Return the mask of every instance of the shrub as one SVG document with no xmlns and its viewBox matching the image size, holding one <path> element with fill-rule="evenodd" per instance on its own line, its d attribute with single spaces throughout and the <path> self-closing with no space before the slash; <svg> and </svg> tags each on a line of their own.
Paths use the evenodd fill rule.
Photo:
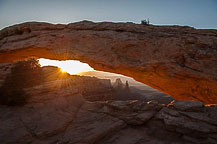
<svg viewBox="0 0 217 144">
<path fill-rule="evenodd" d="M 25 104 L 28 98 L 28 95 L 25 93 L 24 88 L 25 88 L 37 85 L 43 82 L 43 73 L 39 63 L 38 60 L 34 59 L 30 59 L 25 61 L 20 61 L 14 64 L 14 65 L 11 69 L 11 73 L 8 74 L 5 80 L 0 88 L 0 104 L 7 105 L 21 105 Z"/>
<path fill-rule="evenodd" d="M 141 20 L 141 24 L 144 25 L 149 25 L 150 24 L 149 19 L 148 17 L 147 21 L 145 18 L 145 20 Z"/>
<path fill-rule="evenodd" d="M 19 87 L 25 88 L 34 86 L 39 84 L 42 83 L 43 79 L 43 74 L 42 69 L 40 65 L 38 60 L 34 59 L 30 59 L 25 61 L 20 61 L 18 62 L 12 67 L 10 76 L 12 80 L 16 81 L 15 84 L 19 84 Z"/>
</svg>

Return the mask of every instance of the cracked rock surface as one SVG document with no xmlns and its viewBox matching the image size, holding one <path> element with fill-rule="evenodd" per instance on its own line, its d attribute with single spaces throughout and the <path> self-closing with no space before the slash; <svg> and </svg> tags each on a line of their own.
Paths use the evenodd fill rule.
<svg viewBox="0 0 217 144">
<path fill-rule="evenodd" d="M 34 56 L 36 57 L 61 60 L 72 59 L 87 63 L 95 69 L 98 70 L 117 73 L 132 77 L 136 80 L 144 83 L 163 92 L 177 100 L 193 100 L 200 101 L 207 104 L 217 104 L 217 98 L 217 30 L 213 30 L 195 29 L 191 27 L 183 26 L 157 26 L 151 25 L 147 26 L 139 24 L 129 23 L 114 23 L 108 22 L 96 23 L 88 21 L 73 23 L 66 25 L 35 22 L 30 22 L 12 26 L 4 29 L 0 31 L 0 63 L 10 62 L 19 60 Z"/>
<path fill-rule="evenodd" d="M 74 89 L 69 88 L 71 93 L 70 95 L 67 89 L 58 89 L 50 91 L 43 91 L 40 93 L 33 92 L 35 88 L 33 88 L 31 93 L 27 91 L 31 96 L 31 97 L 27 104 L 22 107 L 14 107 L 0 106 L 0 142 L 3 144 L 145 144 L 185 144 L 193 143 L 200 144 L 213 144 L 217 143 L 217 106 L 215 105 L 206 106 L 200 102 L 186 101 L 174 101 L 167 105 L 163 104 L 159 104 L 155 101 L 146 102 L 137 100 L 123 101 L 108 101 L 88 102 Z M 40 86 L 37 87 L 37 91 L 40 91 Z M 66 91 L 65 94 L 62 90 Z M 45 88 L 41 87 L 42 90 Z"/>
</svg>

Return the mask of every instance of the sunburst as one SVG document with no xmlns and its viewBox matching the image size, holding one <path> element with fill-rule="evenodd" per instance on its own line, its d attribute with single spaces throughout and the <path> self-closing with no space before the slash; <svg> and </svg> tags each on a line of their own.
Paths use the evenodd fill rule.
<svg viewBox="0 0 217 144">
<path fill-rule="evenodd" d="M 78 74 L 82 72 L 93 71 L 95 70 L 88 65 L 88 64 L 80 62 L 80 61 L 71 60 L 63 61 L 52 60 L 46 59 L 41 58 L 40 60 L 39 58 L 39 62 L 41 66 L 56 66 L 60 68 L 62 72 L 66 72 L 70 74 Z"/>
</svg>

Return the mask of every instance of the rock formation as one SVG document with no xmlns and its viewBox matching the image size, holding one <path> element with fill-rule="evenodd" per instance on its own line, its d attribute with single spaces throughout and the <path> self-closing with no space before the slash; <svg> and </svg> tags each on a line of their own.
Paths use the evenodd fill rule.
<svg viewBox="0 0 217 144">
<path fill-rule="evenodd" d="M 99 79 L 95 77 L 83 76 L 75 75 L 71 75 L 67 73 L 62 73 L 58 67 L 48 66 L 44 66 L 46 67 L 42 67 L 43 73 L 44 82 L 39 86 L 32 88 L 26 89 L 28 95 L 36 95 L 45 92 L 49 93 L 50 90 L 51 94 L 53 93 L 56 95 L 60 94 L 59 93 L 54 91 L 62 90 L 60 91 L 63 93 L 67 93 L 65 94 L 69 95 L 74 93 L 74 91 L 80 94 L 82 94 L 83 98 L 88 101 L 102 101 L 109 100 L 113 99 L 113 93 L 111 83 L 112 82 L 108 79 Z"/>
<path fill-rule="evenodd" d="M 22 107 L 14 107 L 0 106 L 0 140 L 2 144 L 11 143 L 18 143 L 25 144 L 29 143 L 34 144 L 97 144 L 151 144 L 155 143 L 166 144 L 181 144 L 185 143 L 208 144 L 217 144 L 217 108 L 215 105 L 211 106 L 204 106 L 202 102 L 188 101 L 175 101 L 167 105 L 158 104 L 156 101 L 145 102 L 136 100 L 132 101 L 112 101 L 90 102 L 85 101 L 76 87 L 67 87 L 56 80 L 37 86 L 30 88 L 27 92 L 31 97 L 26 105 Z M 56 87 L 52 86 L 56 83 Z"/>
<path fill-rule="evenodd" d="M 117 78 L 113 85 L 114 88 L 119 89 L 123 89 L 124 88 L 124 84 L 122 82 L 120 78 Z"/>
<path fill-rule="evenodd" d="M 142 82 L 167 94 L 178 100 L 194 100 L 203 102 L 208 104 L 217 102 L 217 30 L 209 30 L 195 29 L 191 27 L 183 26 L 162 26 L 144 25 L 129 23 L 113 23 L 107 22 L 99 23 L 95 23 L 87 21 L 72 23 L 67 25 L 32 22 L 11 26 L 0 31 L 0 63 L 10 62 L 29 57 L 45 58 L 62 60 L 71 59 L 78 60 L 87 63 L 95 69 L 110 72 L 117 73 L 132 77 L 136 80 Z"/>
<path fill-rule="evenodd" d="M 4 81 L 6 77 L 11 71 L 12 64 L 10 63 L 2 63 L 4 64 L 0 64 L 0 87 Z"/>
<path fill-rule="evenodd" d="M 82 81 L 82 83 L 80 85 L 81 89 L 82 87 L 82 91 L 81 93 L 86 100 L 91 101 L 100 101 L 109 100 L 113 99 L 113 92 L 111 84 L 111 81 L 108 79 L 99 79 L 95 77 L 93 77 L 81 76 L 80 80 L 77 82 Z M 78 75 L 77 77 L 79 77 Z"/>
<path fill-rule="evenodd" d="M 160 104 L 154 100 L 146 102 L 147 101 L 131 100 L 125 101 L 115 100 L 108 100 L 110 97 L 103 97 L 104 93 L 95 94 L 96 91 L 107 93 L 111 86 L 110 81 L 93 77 L 77 76 L 71 76 L 67 74 L 60 75 L 57 67 L 49 67 L 43 67 L 44 74 L 50 75 L 43 83 L 25 89 L 26 93 L 29 97 L 26 104 L 20 108 L 20 106 L 12 107 L 0 105 L 0 142 L 3 144 L 28 144 L 92 144 L 151 144 L 155 143 L 166 144 L 181 144 L 185 143 L 206 144 L 213 144 L 217 143 L 217 105 L 206 106 L 202 102 L 192 101 L 173 101 L 169 104 Z M 10 71 L 11 63 L 1 67 L 2 70 Z M 88 95 L 82 96 L 84 88 Z M 105 98 L 109 101 L 98 101 L 105 100 Z M 86 100 L 96 101 L 90 102 Z M 6 69 L 7 65 L 10 68 Z M 86 86 L 90 88 L 85 89 Z"/>
</svg>

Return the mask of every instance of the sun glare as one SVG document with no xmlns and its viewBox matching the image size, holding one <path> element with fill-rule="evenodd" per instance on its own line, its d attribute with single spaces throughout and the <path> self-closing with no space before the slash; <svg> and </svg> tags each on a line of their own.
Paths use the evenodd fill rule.
<svg viewBox="0 0 217 144">
<path fill-rule="evenodd" d="M 41 58 L 40 60 L 39 58 L 39 62 L 41 66 L 56 66 L 60 68 L 62 72 L 66 72 L 70 74 L 78 74 L 82 72 L 90 71 L 94 71 L 95 70 L 88 65 L 88 64 L 80 62 L 80 61 L 71 60 L 63 61 L 52 60 L 46 59 Z"/>
</svg>

